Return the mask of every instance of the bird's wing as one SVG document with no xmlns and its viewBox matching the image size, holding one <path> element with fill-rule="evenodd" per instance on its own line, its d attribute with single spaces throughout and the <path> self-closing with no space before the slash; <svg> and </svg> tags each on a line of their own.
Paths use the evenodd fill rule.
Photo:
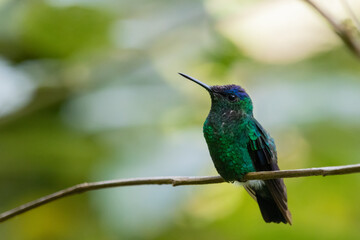
<svg viewBox="0 0 360 240">
<path fill-rule="evenodd" d="M 270 171 L 279 170 L 277 162 L 277 156 L 276 149 L 274 141 L 260 124 L 254 119 L 251 120 L 248 126 L 249 132 L 249 141 L 247 147 L 254 166 L 256 171 Z M 291 215 L 287 205 L 287 196 L 286 187 L 282 179 L 273 179 L 271 180 L 265 180 L 265 183 L 275 202 L 285 219 L 291 224 Z"/>
</svg>

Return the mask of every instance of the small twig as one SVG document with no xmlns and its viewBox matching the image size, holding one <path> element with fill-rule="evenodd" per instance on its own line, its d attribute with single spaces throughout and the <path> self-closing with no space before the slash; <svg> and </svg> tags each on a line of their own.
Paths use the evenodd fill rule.
<svg viewBox="0 0 360 240">
<path fill-rule="evenodd" d="M 116 180 L 104 181 L 89 183 L 84 183 L 73 186 L 43 197 L 0 214 L 0 223 L 13 217 L 58 199 L 72 195 L 94 190 L 115 187 L 142 185 L 170 185 L 174 186 L 212 184 L 226 182 L 219 176 L 206 176 L 202 177 L 162 177 L 140 178 L 135 178 Z M 274 171 L 254 172 L 246 174 L 242 181 L 253 180 L 265 180 L 279 178 L 289 178 L 313 176 L 318 176 L 337 175 L 355 173 L 360 172 L 360 164 L 350 165 L 330 167 L 290 170 Z"/>
<path fill-rule="evenodd" d="M 334 31 L 342 40 L 349 49 L 354 53 L 356 57 L 360 58 L 360 40 L 358 34 L 359 29 L 350 29 L 345 26 L 345 25 L 340 23 L 333 18 L 328 12 L 321 8 L 316 4 L 315 4 L 313 0 L 302 0 L 307 3 L 316 10 L 319 14 L 323 16 L 332 27 Z"/>
<path fill-rule="evenodd" d="M 349 15 L 352 20 L 353 20 L 354 24 L 359 31 L 360 29 L 360 22 L 359 20 L 352 10 L 350 5 L 349 4 L 347 0 L 340 0 L 340 1 L 342 4 L 345 10 Z"/>
</svg>

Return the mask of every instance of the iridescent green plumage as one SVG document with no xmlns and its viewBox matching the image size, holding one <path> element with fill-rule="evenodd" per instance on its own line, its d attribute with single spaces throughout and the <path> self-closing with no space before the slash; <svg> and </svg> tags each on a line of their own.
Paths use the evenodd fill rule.
<svg viewBox="0 0 360 240">
<path fill-rule="evenodd" d="M 209 150 L 215 166 L 220 175 L 227 181 L 231 181 L 240 180 L 246 173 L 255 171 L 253 164 L 247 149 L 247 145 L 249 134 L 253 134 L 249 129 L 250 120 L 246 117 L 240 117 L 247 115 L 246 111 L 238 110 L 239 111 L 231 110 L 227 111 L 227 104 L 222 102 L 218 104 L 213 104 L 209 115 L 204 124 L 203 130 L 205 138 L 207 142 Z M 247 106 L 248 112 L 251 111 L 251 100 L 249 99 L 240 104 L 239 109 L 243 109 Z M 217 101 L 216 96 L 213 97 L 213 103 Z"/>
<path fill-rule="evenodd" d="M 242 180 L 243 176 L 249 172 L 278 170 L 276 150 L 274 142 L 270 136 L 262 127 L 253 116 L 253 108 L 251 100 L 245 90 L 240 87 L 235 85 L 215 86 L 209 86 L 195 79 L 184 74 L 180 74 L 206 88 L 210 94 L 212 102 L 211 110 L 204 124 L 203 131 L 214 165 L 218 172 L 225 180 L 230 182 Z M 286 188 L 282 179 L 275 179 L 263 181 L 247 181 L 244 186 L 249 193 L 258 203 L 263 217 L 266 222 L 282 222 L 291 224 L 291 215 L 287 206 L 287 199 Z"/>
</svg>

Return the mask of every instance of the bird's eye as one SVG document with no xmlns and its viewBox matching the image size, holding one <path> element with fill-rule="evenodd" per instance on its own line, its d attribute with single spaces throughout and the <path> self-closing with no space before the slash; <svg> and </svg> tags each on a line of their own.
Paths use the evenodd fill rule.
<svg viewBox="0 0 360 240">
<path fill-rule="evenodd" d="M 228 94 L 228 99 L 231 101 L 235 101 L 237 99 L 236 95 L 232 94 L 230 94 L 229 96 Z"/>
</svg>

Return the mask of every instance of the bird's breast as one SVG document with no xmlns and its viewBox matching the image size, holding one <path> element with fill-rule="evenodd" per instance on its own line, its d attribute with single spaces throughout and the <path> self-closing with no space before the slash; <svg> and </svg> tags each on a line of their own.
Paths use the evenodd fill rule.
<svg viewBox="0 0 360 240">
<path fill-rule="evenodd" d="M 234 125 L 224 122 L 212 123 L 211 121 L 207 120 L 204 125 L 204 136 L 208 145 L 209 151 L 215 166 L 218 172 L 225 180 L 230 181 L 240 180 L 243 176 L 245 174 L 252 171 L 255 171 L 249 154 L 247 148 L 246 128 L 242 128 L 240 123 Z"/>
</svg>

